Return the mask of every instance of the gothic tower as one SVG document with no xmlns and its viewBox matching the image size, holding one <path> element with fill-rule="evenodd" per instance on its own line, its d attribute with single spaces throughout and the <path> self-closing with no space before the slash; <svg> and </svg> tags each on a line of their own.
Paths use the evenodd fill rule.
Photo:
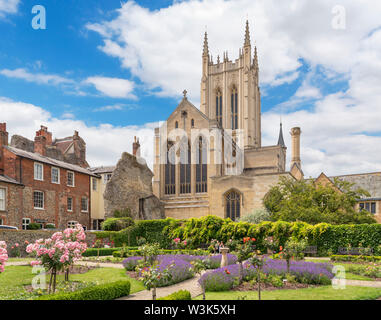
<svg viewBox="0 0 381 320">
<path fill-rule="evenodd" d="M 201 102 L 200 110 L 211 119 L 217 120 L 221 128 L 234 130 L 241 129 L 244 131 L 244 143 L 245 149 L 250 148 L 261 148 L 261 109 L 259 79 L 259 72 L 257 50 L 255 46 L 254 51 L 254 56 L 252 59 L 252 51 L 248 21 L 246 21 L 246 28 L 243 48 L 239 48 L 239 57 L 235 61 L 229 60 L 228 53 L 224 52 L 222 61 L 218 55 L 216 63 L 213 62 L 213 59 L 209 53 L 207 33 L 205 31 L 202 59 Z"/>
</svg>

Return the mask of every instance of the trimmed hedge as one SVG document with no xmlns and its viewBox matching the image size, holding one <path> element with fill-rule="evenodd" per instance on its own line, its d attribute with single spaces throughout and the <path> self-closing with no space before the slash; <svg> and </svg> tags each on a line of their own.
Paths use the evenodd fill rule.
<svg viewBox="0 0 381 320">
<path fill-rule="evenodd" d="M 253 224 L 245 222 L 234 222 L 229 219 L 224 219 L 214 216 L 207 216 L 200 218 L 193 218 L 186 220 L 177 220 L 170 218 L 162 220 L 148 220 L 136 221 L 135 225 L 118 232 L 95 232 L 97 238 L 107 238 L 114 241 L 115 245 L 120 247 L 124 244 L 131 246 L 137 246 L 137 239 L 142 236 L 149 243 L 158 242 L 162 248 L 167 248 L 172 245 L 174 238 L 187 239 L 189 248 L 195 249 L 209 244 L 213 238 L 226 243 L 230 239 L 236 239 L 240 240 L 244 237 L 248 236 L 256 239 L 258 250 L 265 250 L 263 242 L 267 237 L 272 236 L 279 241 L 282 247 L 291 236 L 297 239 L 308 238 L 308 246 L 316 246 L 318 250 L 318 255 L 323 256 L 337 253 L 340 247 L 362 247 L 373 248 L 374 255 L 381 255 L 381 224 L 345 225 L 331 225 L 324 223 L 312 225 L 302 222 L 287 222 L 281 221 L 271 222 L 267 221 L 259 224 Z"/>
<path fill-rule="evenodd" d="M 82 255 L 83 257 L 98 256 L 98 249 L 99 251 L 99 256 L 106 256 L 113 255 L 113 253 L 122 249 L 123 248 L 88 248 Z"/>
<path fill-rule="evenodd" d="M 209 251 L 201 250 L 187 250 L 183 249 L 181 250 L 160 250 L 160 254 L 165 255 L 171 255 L 180 254 L 193 255 L 197 256 L 198 255 L 209 255 Z M 139 256 L 142 254 L 140 250 L 136 249 L 138 250 L 131 250 L 125 251 L 123 256 L 122 255 L 122 251 L 114 251 L 112 255 L 115 257 L 121 257 L 135 256 Z"/>
<path fill-rule="evenodd" d="M 359 262 L 381 262 L 381 256 L 372 256 L 354 255 L 332 255 L 330 257 L 332 261 L 340 261 Z"/>
<path fill-rule="evenodd" d="M 74 292 L 66 293 L 62 293 L 50 295 L 43 295 L 36 300 L 113 300 L 122 297 L 130 295 L 130 281 L 117 281 L 111 283 L 90 287 L 80 290 Z"/>
<path fill-rule="evenodd" d="M 156 300 L 192 300 L 190 292 L 186 290 L 180 290 L 178 291 L 173 293 L 165 297 L 159 298 Z"/>
</svg>

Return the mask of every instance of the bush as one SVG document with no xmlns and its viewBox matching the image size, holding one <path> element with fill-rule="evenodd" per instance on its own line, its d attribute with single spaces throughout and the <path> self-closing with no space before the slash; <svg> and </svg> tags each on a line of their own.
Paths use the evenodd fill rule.
<svg viewBox="0 0 381 320">
<path fill-rule="evenodd" d="M 330 257 L 332 261 L 340 261 L 347 262 L 345 261 L 352 262 L 381 262 L 381 256 L 375 256 L 349 255 L 331 255 Z"/>
<path fill-rule="evenodd" d="M 116 282 L 90 287 L 80 290 L 74 292 L 66 293 L 62 293 L 51 295 L 43 295 L 36 300 L 113 300 L 122 297 L 130 295 L 130 281 L 116 281 Z"/>
<path fill-rule="evenodd" d="M 120 218 L 110 218 L 106 220 L 102 223 L 102 228 L 106 231 L 119 231 L 127 228 L 133 225 L 134 225 L 134 221 L 132 218 L 128 217 L 122 217 Z"/>
<path fill-rule="evenodd" d="M 122 249 L 120 248 L 89 248 L 83 253 L 82 257 L 98 256 L 98 250 L 99 252 L 99 256 L 106 256 L 113 255 L 114 252 Z"/>
<path fill-rule="evenodd" d="M 42 228 L 41 224 L 35 223 L 30 223 L 27 227 L 28 230 L 38 230 L 42 229 Z"/>
<path fill-rule="evenodd" d="M 115 210 L 113 216 L 115 218 L 119 218 L 128 217 L 132 218 L 131 213 L 131 212 L 130 208 L 126 208 L 126 209 L 119 211 L 121 210 Z"/>
<path fill-rule="evenodd" d="M 45 227 L 47 229 L 54 229 L 57 227 L 53 224 L 46 224 Z"/>
<path fill-rule="evenodd" d="M 191 300 L 191 295 L 189 291 L 185 290 L 182 290 L 175 292 L 165 297 L 160 298 L 156 300 Z"/>
<path fill-rule="evenodd" d="M 246 215 L 239 220 L 241 222 L 246 222 L 254 224 L 256 224 L 260 223 L 264 221 L 271 221 L 271 217 L 269 212 L 265 209 L 259 209 L 255 210 L 251 213 L 247 215 Z"/>
</svg>

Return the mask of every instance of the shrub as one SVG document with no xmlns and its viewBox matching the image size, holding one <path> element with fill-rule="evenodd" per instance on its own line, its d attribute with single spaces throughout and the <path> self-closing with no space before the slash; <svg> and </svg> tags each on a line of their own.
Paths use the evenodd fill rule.
<svg viewBox="0 0 381 320">
<path fill-rule="evenodd" d="M 257 209 L 255 210 L 247 215 L 246 215 L 239 220 L 239 221 L 244 222 L 253 223 L 251 224 L 256 224 L 260 223 L 264 221 L 271 221 L 271 217 L 269 212 L 265 209 Z"/>
<path fill-rule="evenodd" d="M 132 218 L 128 217 L 121 217 L 119 218 L 110 218 L 104 221 L 102 225 L 102 228 L 106 231 L 119 231 L 127 228 L 133 225 L 134 225 L 134 221 Z"/>
<path fill-rule="evenodd" d="M 27 227 L 28 230 L 37 230 L 42 229 L 42 228 L 41 224 L 35 223 L 30 223 Z"/>
<path fill-rule="evenodd" d="M 133 256 L 135 257 L 130 257 L 124 260 L 123 261 L 122 263 L 124 267 L 127 271 L 135 271 L 135 270 L 138 265 L 143 259 L 143 257 L 139 256 Z"/>
<path fill-rule="evenodd" d="M 115 210 L 113 216 L 115 218 L 121 218 L 128 217 L 132 218 L 131 213 L 131 212 L 130 208 L 126 208 L 122 210 Z"/>
<path fill-rule="evenodd" d="M 46 224 L 45 227 L 47 229 L 54 229 L 57 227 L 53 224 Z"/>
<path fill-rule="evenodd" d="M 99 252 L 99 256 L 106 256 L 113 255 L 114 252 L 122 249 L 120 248 L 88 248 L 82 255 L 82 256 L 87 257 L 94 256 L 98 256 L 98 250 Z"/>
<path fill-rule="evenodd" d="M 191 295 L 189 291 L 185 290 L 182 290 L 175 292 L 165 297 L 160 298 L 156 300 L 191 300 Z"/>
<path fill-rule="evenodd" d="M 345 261 L 352 262 L 381 262 L 381 256 L 366 256 L 358 255 L 360 256 L 348 255 L 331 255 L 330 257 L 332 261 L 342 261 L 347 262 Z"/>
<path fill-rule="evenodd" d="M 89 287 L 75 292 L 67 293 L 63 293 L 52 295 L 44 295 L 38 298 L 38 300 L 113 300 L 122 297 L 130 295 L 130 281 L 117 281 L 115 282 L 109 283 L 101 285 Z"/>
</svg>

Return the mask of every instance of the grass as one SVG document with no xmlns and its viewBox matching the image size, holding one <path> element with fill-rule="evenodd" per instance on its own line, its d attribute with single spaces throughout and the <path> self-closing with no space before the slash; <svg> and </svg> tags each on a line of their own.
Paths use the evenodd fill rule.
<svg viewBox="0 0 381 320">
<path fill-rule="evenodd" d="M 22 300 L 31 298 L 33 294 L 27 292 L 24 287 L 26 285 L 31 285 L 33 278 L 37 275 L 32 273 L 32 268 L 29 266 L 7 266 L 4 273 L 0 274 L 0 300 Z M 141 282 L 127 276 L 124 269 L 108 268 L 95 268 L 83 274 L 76 274 L 70 275 L 70 281 L 77 281 L 87 283 L 96 282 L 100 284 L 122 280 L 129 280 L 131 283 L 131 294 L 145 289 Z M 62 275 L 57 276 L 57 282 L 62 282 L 64 278 L 63 274 Z M 48 283 L 49 277 L 47 274 L 46 280 Z"/>
<path fill-rule="evenodd" d="M 313 288 L 297 289 L 291 290 L 287 289 L 283 290 L 263 291 L 261 295 L 263 300 L 374 300 L 381 297 L 381 289 L 379 288 L 358 287 L 352 286 L 348 286 L 344 289 L 338 290 L 334 289 L 330 286 L 321 286 L 323 287 Z M 206 292 L 206 300 L 236 300 L 240 299 L 251 300 L 258 300 L 258 295 L 257 291 L 228 291 L 224 292 Z M 194 300 L 201 300 L 203 296 L 199 296 Z"/>
<path fill-rule="evenodd" d="M 9 258 L 7 261 L 7 263 L 14 262 L 28 262 L 28 263 L 34 260 L 33 258 Z"/>
</svg>

